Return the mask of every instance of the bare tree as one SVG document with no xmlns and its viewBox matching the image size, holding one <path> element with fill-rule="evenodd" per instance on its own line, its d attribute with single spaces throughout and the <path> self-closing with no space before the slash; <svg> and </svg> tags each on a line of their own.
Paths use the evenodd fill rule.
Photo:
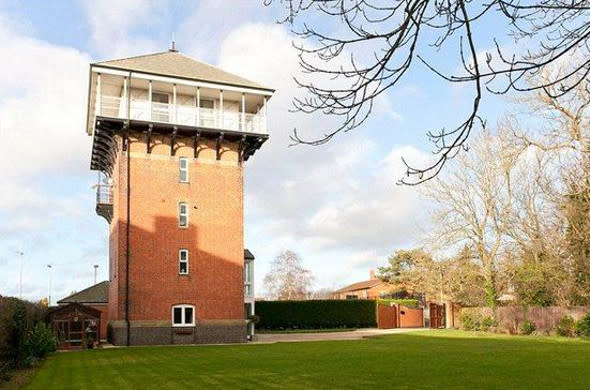
<svg viewBox="0 0 590 390">
<path fill-rule="evenodd" d="M 520 241 L 526 244 L 532 264 L 539 265 L 538 260 L 542 254 L 545 263 L 539 269 L 545 269 L 546 277 L 538 278 L 548 285 L 558 302 L 562 304 L 588 304 L 590 300 L 590 227 L 588 220 L 590 205 L 590 89 L 578 84 L 568 95 L 554 97 L 538 92 L 522 97 L 518 103 L 525 103 L 529 108 L 523 115 L 513 114 L 504 124 L 511 129 L 508 141 L 513 147 L 515 154 L 536 153 L 544 162 L 541 189 L 535 193 L 531 191 L 522 194 L 520 209 L 523 213 L 520 235 L 529 239 Z M 547 81 L 554 75 L 565 75 L 570 68 L 566 63 L 547 69 L 538 77 Z M 544 208 L 538 208 L 533 198 L 545 198 Z M 542 122 L 536 121 L 530 122 L 525 119 L 531 117 L 542 118 Z M 548 89 L 553 96 L 556 92 L 552 87 Z M 540 237 L 533 241 L 533 236 Z"/>
<path fill-rule="evenodd" d="M 313 277 L 310 271 L 303 267 L 301 258 L 295 253 L 287 250 L 279 254 L 272 262 L 270 270 L 264 278 L 264 285 L 270 297 L 280 300 L 295 300 L 308 299 L 310 294 L 310 289 L 313 282 Z"/>
<path fill-rule="evenodd" d="M 483 279 L 487 305 L 495 307 L 501 285 L 498 279 L 500 263 L 511 240 L 511 233 L 513 228 L 514 186 L 523 179 L 523 167 L 519 167 L 509 154 L 505 154 L 505 148 L 499 139 L 485 131 L 474 140 L 471 153 L 462 155 L 457 158 L 454 172 L 447 172 L 430 185 L 424 188 L 424 193 L 435 205 L 433 216 L 433 228 L 429 243 L 432 248 L 443 252 L 468 246 L 473 252 L 474 262 L 478 265 L 480 274 Z"/>
<path fill-rule="evenodd" d="M 307 113 L 321 112 L 341 119 L 340 125 L 316 139 L 301 139 L 296 130 L 292 137 L 295 143 L 317 145 L 327 142 L 340 132 L 347 132 L 363 124 L 371 114 L 376 99 L 399 84 L 416 62 L 420 62 L 447 82 L 472 85 L 472 103 L 461 121 L 454 125 L 427 132 L 437 157 L 432 164 L 424 167 L 414 167 L 406 162 L 407 176 L 399 181 L 406 184 L 417 184 L 435 177 L 446 163 L 466 147 L 466 142 L 476 126 L 484 127 L 485 123 L 479 113 L 484 92 L 497 93 L 538 91 L 551 98 L 564 97 L 577 87 L 589 88 L 590 58 L 590 3 L 586 0 L 490 0 L 486 2 L 459 0 L 264 0 L 266 5 L 277 2 L 287 13 L 282 22 L 290 24 L 292 29 L 305 43 L 297 46 L 302 70 L 326 79 L 318 82 L 298 81 L 299 86 L 307 90 L 308 97 L 294 100 L 295 109 Z M 434 60 L 438 51 L 440 58 L 455 60 L 464 69 L 458 74 L 450 74 L 442 70 L 443 66 Z M 481 25 L 490 19 L 503 33 L 486 37 Z M 502 40 L 509 39 L 528 49 L 511 53 L 502 49 Z M 569 68 L 564 73 L 553 73 L 545 71 L 560 62 L 570 62 Z M 547 74 L 548 78 L 538 78 L 539 74 Z M 493 50 L 484 50 L 492 44 Z"/>
</svg>

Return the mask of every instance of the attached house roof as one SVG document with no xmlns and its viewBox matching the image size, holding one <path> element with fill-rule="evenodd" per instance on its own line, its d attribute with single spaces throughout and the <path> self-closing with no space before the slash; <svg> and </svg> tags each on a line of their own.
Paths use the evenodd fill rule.
<svg viewBox="0 0 590 390">
<path fill-rule="evenodd" d="M 368 280 L 351 284 L 340 289 L 334 292 L 338 293 L 342 293 L 345 292 L 362 290 L 367 289 L 374 287 L 383 283 L 385 283 L 378 279 L 370 279 L 372 280 Z"/>
<path fill-rule="evenodd" d="M 163 52 L 93 63 L 95 65 L 140 72 L 158 75 L 176 77 L 202 81 L 216 82 L 216 83 L 275 91 L 270 88 L 225 71 L 219 68 L 191 58 L 177 51 L 167 51 Z"/>
<path fill-rule="evenodd" d="M 244 249 L 244 259 L 247 260 L 254 260 L 255 258 L 253 254 L 248 250 L 250 249 Z"/>
<path fill-rule="evenodd" d="M 108 291 L 109 281 L 104 281 L 97 284 L 87 288 L 79 292 L 73 294 L 57 302 L 58 304 L 77 303 L 85 304 L 96 303 L 108 303 Z"/>
</svg>

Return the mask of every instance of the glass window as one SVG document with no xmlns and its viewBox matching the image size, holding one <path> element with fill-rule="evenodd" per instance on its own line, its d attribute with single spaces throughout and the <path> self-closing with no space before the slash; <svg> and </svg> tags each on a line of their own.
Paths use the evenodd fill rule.
<svg viewBox="0 0 590 390">
<path fill-rule="evenodd" d="M 173 310 L 173 322 L 175 325 L 179 325 L 182 324 L 182 310 L 184 310 L 180 307 L 175 307 Z"/>
<path fill-rule="evenodd" d="M 177 305 L 172 307 L 172 314 L 173 326 L 194 326 L 195 322 L 195 311 L 193 305 Z"/>
<path fill-rule="evenodd" d="M 185 275 L 189 273 L 189 267 L 188 260 L 189 262 L 188 254 L 188 250 L 182 248 L 179 252 L 179 274 Z"/>
<path fill-rule="evenodd" d="M 186 307 L 185 310 L 185 324 L 192 324 L 193 322 L 193 308 L 191 307 Z"/>
<path fill-rule="evenodd" d="M 188 227 L 188 204 L 185 202 L 180 202 L 179 205 L 179 226 L 182 227 Z"/>
<path fill-rule="evenodd" d="M 187 158 L 180 158 L 179 161 L 179 172 L 180 182 L 187 183 L 189 182 L 189 162 Z"/>
</svg>

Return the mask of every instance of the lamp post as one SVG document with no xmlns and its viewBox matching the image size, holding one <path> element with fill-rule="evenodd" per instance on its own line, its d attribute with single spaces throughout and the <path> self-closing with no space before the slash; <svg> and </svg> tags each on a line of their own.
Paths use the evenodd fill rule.
<svg viewBox="0 0 590 390">
<path fill-rule="evenodd" d="M 51 306 L 51 302 L 52 284 L 52 266 L 51 264 L 47 264 L 47 266 L 49 274 L 49 282 L 48 301 L 48 307 Z"/>
<path fill-rule="evenodd" d="M 94 285 L 96 285 L 97 281 L 97 270 L 99 266 L 99 265 L 96 264 L 92 267 L 94 267 Z"/>
<path fill-rule="evenodd" d="M 19 282 L 19 299 L 22 299 L 22 282 L 23 266 L 23 262 L 24 252 L 20 251 L 16 251 L 16 254 L 20 256 L 20 263 Z"/>
</svg>

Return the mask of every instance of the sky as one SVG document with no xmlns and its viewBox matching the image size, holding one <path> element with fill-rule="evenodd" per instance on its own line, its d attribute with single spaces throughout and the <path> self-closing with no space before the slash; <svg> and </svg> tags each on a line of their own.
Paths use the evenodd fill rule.
<svg viewBox="0 0 590 390">
<path fill-rule="evenodd" d="M 0 138 L 0 173 L 3 179 L 0 189 L 0 295 L 19 296 L 19 274 L 22 266 L 22 297 L 35 301 L 51 293 L 53 302 L 93 284 L 94 264 L 99 265 L 97 281 L 108 279 L 107 223 L 94 213 L 96 173 L 89 170 L 91 139 L 85 133 L 89 62 L 168 50 L 173 35 L 181 52 L 276 89 L 268 110 L 269 141 L 245 164 L 245 244 L 256 256 L 255 271 L 257 295 L 263 295 L 262 280 L 273 258 L 283 250 L 295 250 L 315 277 L 314 288 L 338 288 L 353 282 L 367 279 L 370 270 L 386 264 L 387 256 L 395 250 L 418 245 L 428 225 L 428 205 L 416 188 L 395 185 L 404 172 L 401 156 L 419 165 L 432 157 L 425 132 L 454 124 L 465 115 L 470 89 L 447 85 L 418 63 L 394 90 L 380 98 L 369 121 L 362 128 L 340 135 L 324 146 L 289 146 L 294 127 L 304 136 L 318 137 L 335 126 L 333 118 L 290 112 L 292 98 L 300 94 L 292 78 L 301 75 L 293 42 L 297 40 L 286 25 L 276 23 L 284 11 L 278 6 L 265 7 L 260 0 L 204 1 L 138 0 L 18 1 L 0 0 Z M 503 111 L 503 99 L 487 96 L 482 112 L 492 123 Z M 445 69 L 457 69 L 460 64 L 439 54 Z M 491 32 L 500 28 L 491 23 L 480 27 Z M 326 28 L 336 30 L 340 26 L 327 24 Z"/>
</svg>

